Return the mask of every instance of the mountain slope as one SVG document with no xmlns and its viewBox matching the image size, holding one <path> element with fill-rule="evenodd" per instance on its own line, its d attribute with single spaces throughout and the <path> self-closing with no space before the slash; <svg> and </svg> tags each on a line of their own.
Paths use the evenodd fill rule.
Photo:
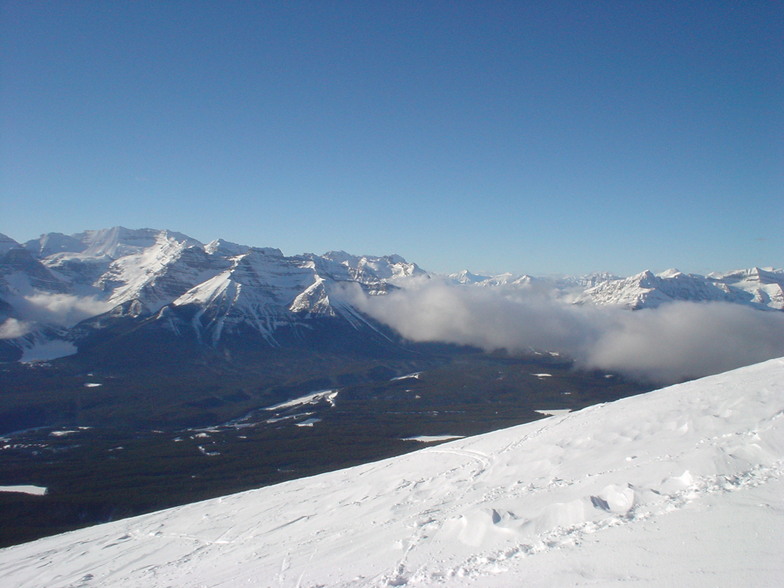
<svg viewBox="0 0 784 588">
<path fill-rule="evenodd" d="M 622 583 L 634 585 L 777 585 L 784 568 L 779 552 L 784 533 L 784 358 L 501 431 L 431 447 L 405 456 L 111 523 L 0 550 L 0 574 L 14 586 L 161 586 L 172 585 L 393 586 L 416 585 L 483 586 L 550 586 Z"/>
</svg>

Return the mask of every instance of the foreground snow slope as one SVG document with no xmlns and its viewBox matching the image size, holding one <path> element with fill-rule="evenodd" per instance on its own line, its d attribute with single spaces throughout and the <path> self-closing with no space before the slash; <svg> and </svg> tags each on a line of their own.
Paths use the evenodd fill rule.
<svg viewBox="0 0 784 588">
<path fill-rule="evenodd" d="M 784 358 L 501 431 L 432 447 L 401 457 L 72 532 L 0 551 L 0 576 L 8 586 L 400 586 L 405 585 L 528 586 L 603 585 L 617 582 L 649 586 L 774 586 L 784 575 L 784 463 Z"/>
</svg>

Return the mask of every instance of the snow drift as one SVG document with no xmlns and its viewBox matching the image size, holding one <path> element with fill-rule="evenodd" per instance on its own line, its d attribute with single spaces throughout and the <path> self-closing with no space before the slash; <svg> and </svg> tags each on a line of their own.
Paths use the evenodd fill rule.
<svg viewBox="0 0 784 588">
<path fill-rule="evenodd" d="M 652 585 L 777 585 L 784 571 L 780 550 L 784 534 L 784 358 L 489 434 L 442 444 L 392 459 L 102 525 L 0 550 L 0 573 L 7 584 L 17 586 L 432 586 L 477 586 Z"/>
</svg>

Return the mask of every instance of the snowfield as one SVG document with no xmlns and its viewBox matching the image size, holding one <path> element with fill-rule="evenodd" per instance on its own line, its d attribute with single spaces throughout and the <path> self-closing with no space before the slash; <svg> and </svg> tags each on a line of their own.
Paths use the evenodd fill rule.
<svg viewBox="0 0 784 588">
<path fill-rule="evenodd" d="M 7 586 L 302 586 L 566 586 L 623 584 L 627 586 L 775 586 L 784 578 L 784 358 L 477 437 L 457 440 L 387 460 L 97 526 L 0 550 L 0 575 Z"/>
</svg>

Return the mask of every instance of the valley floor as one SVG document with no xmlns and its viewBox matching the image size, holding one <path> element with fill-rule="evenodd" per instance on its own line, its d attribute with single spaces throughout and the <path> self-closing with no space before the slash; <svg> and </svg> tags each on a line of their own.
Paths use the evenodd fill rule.
<svg viewBox="0 0 784 588">
<path fill-rule="evenodd" d="M 492 433 L 455 441 L 390 459 L 102 525 L 0 550 L 0 575 L 9 586 L 431 586 L 543 586 L 627 584 L 645 586 L 774 586 L 784 577 L 784 379 L 784 358 Z"/>
</svg>

